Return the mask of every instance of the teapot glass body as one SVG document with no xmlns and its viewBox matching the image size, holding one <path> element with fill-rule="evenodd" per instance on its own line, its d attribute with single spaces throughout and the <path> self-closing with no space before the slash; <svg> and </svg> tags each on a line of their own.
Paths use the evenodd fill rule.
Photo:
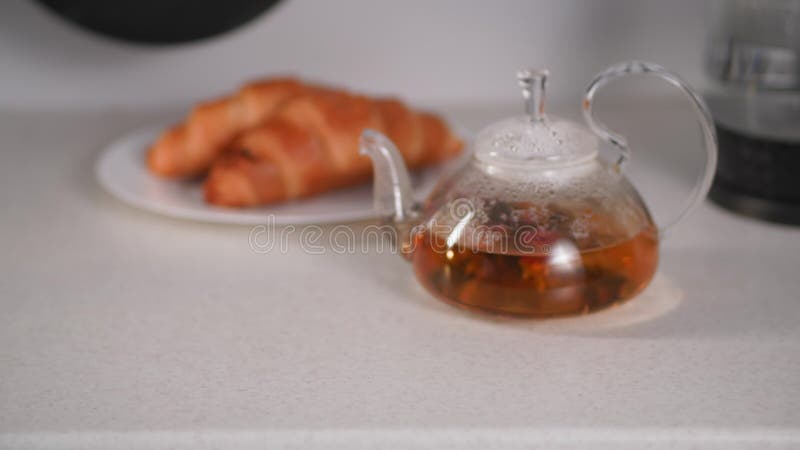
<svg viewBox="0 0 800 450">
<path fill-rule="evenodd" d="M 434 295 L 459 306 L 496 314 L 545 317 L 589 313 L 632 298 L 648 285 L 656 270 L 658 259 L 658 231 L 644 203 L 625 177 L 612 166 L 596 158 L 574 166 L 532 173 L 512 168 L 487 167 L 475 160 L 451 177 L 441 182 L 420 208 L 420 222 L 409 232 L 404 250 L 409 256 L 418 280 Z M 491 170 L 494 176 L 486 177 L 486 170 Z"/>
</svg>

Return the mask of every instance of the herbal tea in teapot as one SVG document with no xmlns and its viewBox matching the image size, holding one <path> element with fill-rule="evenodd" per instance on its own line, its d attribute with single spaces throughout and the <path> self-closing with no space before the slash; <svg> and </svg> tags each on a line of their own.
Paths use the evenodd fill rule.
<svg viewBox="0 0 800 450">
<path fill-rule="evenodd" d="M 658 257 L 656 230 L 651 226 L 647 226 L 633 236 L 604 242 L 593 242 L 578 251 L 570 237 L 559 237 L 555 232 L 531 245 L 521 248 L 512 241 L 507 249 L 484 249 L 479 246 L 447 246 L 447 237 L 421 231 L 415 237 L 412 259 L 417 278 L 430 291 L 442 299 L 463 307 L 494 313 L 543 317 L 586 313 L 607 307 L 635 296 L 649 283 L 656 269 Z"/>
<path fill-rule="evenodd" d="M 624 139 L 595 121 L 590 110 L 595 89 L 621 74 L 652 73 L 682 88 L 699 114 L 707 154 L 706 169 L 686 208 L 673 223 L 682 217 L 706 195 L 716 164 L 716 140 L 708 112 L 701 100 L 682 80 L 659 66 L 634 61 L 609 68 L 590 84 L 584 103 L 584 113 L 591 130 L 568 120 L 548 117 L 543 111 L 546 71 L 523 71 L 520 76 L 528 114 L 492 124 L 475 137 L 471 161 L 439 183 L 423 203 L 414 203 L 406 170 L 393 144 L 380 134 L 365 130 L 360 149 L 372 158 L 375 169 L 375 205 L 378 213 L 402 230 L 410 230 L 402 240 L 404 253 L 412 263 L 417 279 L 432 295 L 456 305 L 481 312 L 518 316 L 547 317 L 589 313 L 635 297 L 650 283 L 658 264 L 658 241 L 665 228 L 658 229 L 640 196 L 621 171 L 630 154 Z M 615 164 L 598 157 L 599 137 L 618 147 L 622 155 Z"/>
</svg>

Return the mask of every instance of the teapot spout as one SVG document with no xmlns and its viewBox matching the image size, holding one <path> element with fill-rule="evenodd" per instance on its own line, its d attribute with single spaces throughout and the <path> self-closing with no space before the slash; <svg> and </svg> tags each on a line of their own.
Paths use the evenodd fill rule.
<svg viewBox="0 0 800 450">
<path fill-rule="evenodd" d="M 394 144 L 384 135 L 371 129 L 366 129 L 362 133 L 360 141 L 360 153 L 371 158 L 374 171 L 374 205 L 377 215 L 395 226 L 412 221 L 417 217 L 416 206 L 407 168 L 401 155 Z"/>
</svg>

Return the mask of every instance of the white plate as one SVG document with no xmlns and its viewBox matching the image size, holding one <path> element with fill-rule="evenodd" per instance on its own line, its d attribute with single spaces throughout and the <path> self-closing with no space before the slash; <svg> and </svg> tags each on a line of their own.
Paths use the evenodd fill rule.
<svg viewBox="0 0 800 450">
<path fill-rule="evenodd" d="M 145 165 L 145 154 L 147 149 L 165 127 L 161 126 L 136 130 L 122 137 L 105 148 L 100 155 L 95 168 L 95 174 L 101 186 L 107 191 L 124 202 L 139 208 L 172 217 L 207 222 L 242 224 L 251 225 L 265 223 L 268 216 L 272 216 L 276 225 L 348 222 L 374 218 L 372 183 L 334 191 L 307 199 L 252 208 L 233 209 L 217 207 L 206 203 L 203 198 L 201 180 L 179 181 L 160 178 L 150 173 Z M 443 172 L 451 169 L 464 158 L 458 158 L 446 164 L 418 171 L 412 174 L 412 182 L 418 200 L 428 194 Z"/>
</svg>

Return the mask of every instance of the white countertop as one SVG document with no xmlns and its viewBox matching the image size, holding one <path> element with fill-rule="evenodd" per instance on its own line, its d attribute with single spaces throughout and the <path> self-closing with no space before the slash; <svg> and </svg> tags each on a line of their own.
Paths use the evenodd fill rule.
<svg viewBox="0 0 800 450">
<path fill-rule="evenodd" d="M 101 191 L 92 177 L 93 162 L 103 145 L 127 130 L 158 120 L 158 115 L 113 111 L 73 113 L 2 112 L 0 120 L 0 448 L 476 448 L 581 448 L 602 449 L 685 448 L 800 448 L 800 229 L 758 222 L 704 204 L 663 243 L 659 276 L 644 295 L 625 306 L 584 318 L 552 321 L 493 320 L 465 313 L 434 300 L 416 284 L 409 266 L 397 256 L 374 253 L 309 255 L 301 251 L 298 239 L 290 239 L 288 252 L 255 253 L 248 244 L 250 227 L 202 224 L 164 218 L 128 207 Z M 659 124 L 641 125 L 642 135 L 660 156 L 676 148 L 695 148 L 699 134 L 681 120 L 680 110 L 665 107 Z M 642 162 L 637 177 L 656 212 L 670 202 L 669 187 L 688 183 L 679 174 Z M 471 127 L 497 116 L 497 109 L 461 108 L 452 115 Z"/>
</svg>

